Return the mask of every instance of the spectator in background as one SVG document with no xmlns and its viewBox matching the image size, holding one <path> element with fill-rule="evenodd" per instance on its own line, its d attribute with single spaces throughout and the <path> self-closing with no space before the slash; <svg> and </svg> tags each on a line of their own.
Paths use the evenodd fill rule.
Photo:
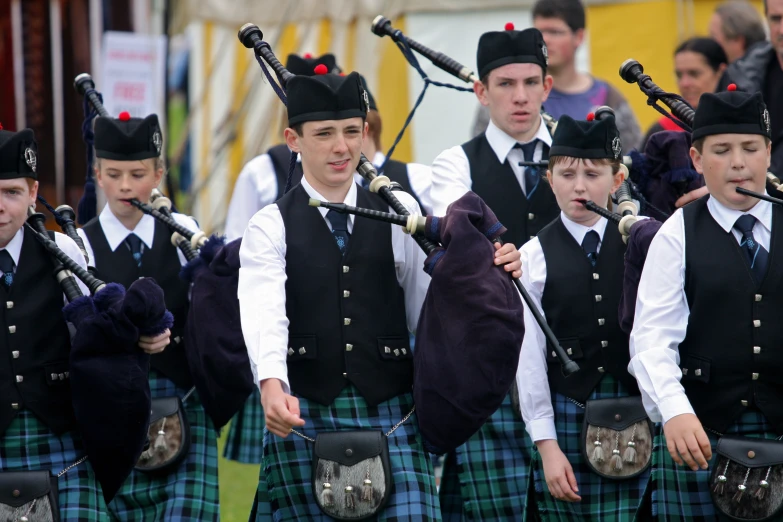
<svg viewBox="0 0 783 522">
<path fill-rule="evenodd" d="M 543 35 L 548 51 L 548 73 L 552 75 L 555 84 L 542 109 L 557 119 L 566 114 L 576 119 L 584 119 L 588 113 L 603 105 L 609 105 L 615 112 L 617 125 L 625 153 L 638 146 L 642 137 L 640 127 L 630 106 L 622 94 L 607 82 L 577 71 L 575 58 L 577 50 L 584 40 L 586 17 L 584 7 L 580 0 L 538 0 L 532 9 L 533 24 Z M 482 107 L 477 114 L 474 126 L 474 137 L 486 130 L 489 119 L 486 107 Z"/>
<path fill-rule="evenodd" d="M 730 63 L 735 61 L 745 55 L 749 48 L 756 44 L 766 42 L 766 34 L 762 18 L 754 7 L 748 2 L 744 0 L 733 0 L 722 4 L 717 7 L 711 19 L 709 26 L 710 35 L 724 50 Z"/>
<path fill-rule="evenodd" d="M 772 145 L 772 156 L 770 170 L 779 177 L 783 175 L 783 91 L 781 87 L 783 83 L 783 0 L 765 0 L 764 9 L 769 31 L 770 41 L 760 42 L 750 47 L 745 55 L 728 66 L 719 86 L 719 90 L 724 90 L 729 83 L 735 83 L 740 90 L 752 93 L 761 92 L 768 110 L 771 127 Z"/>
<path fill-rule="evenodd" d="M 696 37 L 688 40 L 679 45 L 674 54 L 675 74 L 680 95 L 695 109 L 698 105 L 701 95 L 707 92 L 711 93 L 715 92 L 719 82 L 728 64 L 728 59 L 723 47 L 716 41 L 710 38 Z M 666 117 L 662 116 L 656 123 L 651 126 L 644 138 L 640 150 L 643 150 L 650 136 L 658 131 L 669 130 L 679 131 L 684 130 Z"/>
</svg>

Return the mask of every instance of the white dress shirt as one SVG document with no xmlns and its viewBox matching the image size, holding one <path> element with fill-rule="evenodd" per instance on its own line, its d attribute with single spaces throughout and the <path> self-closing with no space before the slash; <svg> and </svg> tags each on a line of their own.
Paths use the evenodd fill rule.
<svg viewBox="0 0 783 522">
<path fill-rule="evenodd" d="M 520 406 L 526 429 L 534 442 L 547 439 L 557 439 L 551 396 L 547 373 L 547 345 L 546 338 L 529 307 L 525 303 L 524 312 L 525 333 L 521 349 L 517 374 L 517 382 Z M 541 303 L 547 275 L 544 253 L 538 237 L 534 237 L 520 248 L 522 267 L 522 282 L 542 316 L 545 318 Z M 565 227 L 580 246 L 588 231 L 594 230 L 599 236 L 598 252 L 599 253 L 607 223 L 606 218 L 601 217 L 591 228 L 571 221 L 561 212 L 560 217 Z"/>
<path fill-rule="evenodd" d="M 268 154 L 263 154 L 252 159 L 244 166 L 237 179 L 226 215 L 225 234 L 228 242 L 240 238 L 254 214 L 268 205 L 274 203 L 277 198 L 278 190 L 277 178 L 271 158 Z M 408 167 L 408 176 L 412 189 L 428 213 L 432 211 L 429 199 L 431 180 L 430 168 L 425 165 L 410 163 Z M 385 155 L 378 151 L 372 160 L 377 169 L 385 160 Z M 362 177 L 356 172 L 354 178 L 357 183 L 362 184 Z M 302 156 L 298 155 L 297 162 L 301 161 Z"/>
<path fill-rule="evenodd" d="M 86 270 L 87 265 L 83 255 L 77 244 L 69 237 L 58 232 L 54 232 L 55 242 L 59 248 L 80 266 Z M 19 261 L 25 233 L 25 227 L 23 225 L 4 248 L 0 248 L 0 251 L 7 250 L 14 262 L 14 273 L 18 270 Z M 87 287 L 78 277 L 74 276 L 82 293 L 87 296 L 91 295 L 90 291 Z M 68 302 L 64 295 L 64 303 Z"/>
<path fill-rule="evenodd" d="M 432 165 L 432 185 L 430 197 L 434 215 L 444 216 L 449 205 L 472 189 L 472 182 L 469 161 L 461 145 L 445 150 L 435 159 Z M 537 132 L 534 138 L 539 140 L 532 159 L 525 159 L 521 149 L 514 148 L 518 141 L 499 129 L 491 120 L 485 134 L 488 142 L 500 163 L 504 163 L 507 158 L 516 176 L 522 190 L 526 193 L 524 182 L 524 168 L 517 164 L 522 161 L 541 161 L 544 144 L 551 147 L 552 139 L 543 119 L 539 118 L 540 122 Z"/>
<path fill-rule="evenodd" d="M 685 292 L 685 235 L 682 209 L 679 209 L 663 224 L 650 245 L 638 289 L 634 324 L 630 339 L 630 351 L 631 359 L 628 370 L 637 379 L 646 411 L 653 422 L 666 422 L 679 414 L 695 413 L 680 382 L 682 375 L 679 365 L 679 345 L 685 338 L 688 322 L 689 308 Z M 746 212 L 729 209 L 710 196 L 707 202 L 707 208 L 714 219 L 727 233 L 731 232 L 739 243 L 742 234 L 732 228 L 737 219 L 744 214 L 750 214 L 758 219 L 753 229 L 754 239 L 769 251 L 772 220 L 771 202 L 759 201 L 753 208 Z"/>
<path fill-rule="evenodd" d="M 251 367 L 256 384 L 266 379 L 275 378 L 280 380 L 286 393 L 290 393 L 287 372 L 288 320 L 286 313 L 286 254 L 285 225 L 277 204 L 270 204 L 253 216 L 244 234 L 240 252 L 240 265 L 238 291 L 242 331 L 248 351 Z M 404 292 L 407 322 L 410 330 L 415 331 L 421 307 L 431 278 L 423 270 L 426 255 L 410 236 L 404 233 L 402 227 L 391 225 L 392 229 L 391 238 L 397 279 Z M 395 192 L 399 200 L 412 213 L 420 213 L 418 205 L 413 198 L 405 193 Z M 347 205 L 356 205 L 358 186 L 353 183 L 344 201 Z M 310 197 L 326 201 L 303 177 L 302 186 Z M 331 224 L 325 217 L 328 209 L 318 208 L 331 231 Z M 349 233 L 353 228 L 355 215 L 349 215 L 348 223 Z"/>
<path fill-rule="evenodd" d="M 127 229 L 113 213 L 107 203 L 98 218 L 103 231 L 112 252 L 116 251 L 119 246 L 123 244 L 128 235 L 132 233 L 138 236 L 144 244 L 146 249 L 153 249 L 153 244 L 156 219 L 148 214 L 144 214 L 133 230 Z M 172 217 L 177 223 L 194 232 L 198 230 L 196 222 L 190 217 L 177 213 L 172 213 Z M 82 239 L 90 260 L 91 266 L 95 266 L 95 257 L 90 243 L 86 234 L 81 228 L 76 231 Z M 185 265 L 187 261 L 181 251 L 177 249 L 178 255 L 181 265 Z"/>
</svg>

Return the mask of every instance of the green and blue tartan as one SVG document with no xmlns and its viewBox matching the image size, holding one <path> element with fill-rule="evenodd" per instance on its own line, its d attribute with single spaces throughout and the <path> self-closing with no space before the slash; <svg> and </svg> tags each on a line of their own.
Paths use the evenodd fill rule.
<svg viewBox="0 0 783 522">
<path fill-rule="evenodd" d="M 499 408 L 473 437 L 465 444 L 454 451 L 453 461 L 447 458 L 440 487 L 444 521 L 507 521 L 524 522 L 527 518 L 527 500 L 530 481 L 530 464 L 533 445 L 519 413 L 514 412 L 509 394 Z"/>
<path fill-rule="evenodd" d="M 581 435 L 585 410 L 560 393 L 552 393 L 552 401 L 559 446 L 571 464 L 582 501 L 572 503 L 555 499 L 549 492 L 543 469 L 543 462 L 538 451 L 534 450 L 532 468 L 536 500 L 540 517 L 543 521 L 564 522 L 593 521 L 597 522 L 609 520 L 620 522 L 636 520 L 638 510 L 649 482 L 650 468 L 637 477 L 624 480 L 613 480 L 604 478 L 591 470 L 585 460 L 581 450 L 583 443 Z M 628 391 L 622 384 L 610 375 L 606 374 L 593 391 L 588 400 L 602 399 L 629 396 Z"/>
<path fill-rule="evenodd" d="M 263 452 L 263 432 L 265 424 L 265 417 L 261 403 L 260 392 L 256 387 L 244 405 L 235 415 L 231 421 L 223 455 L 225 459 L 247 464 L 261 464 Z"/>
<path fill-rule="evenodd" d="M 216 432 L 212 423 L 207 416 L 195 392 L 184 403 L 185 412 L 190 425 L 191 440 L 189 453 L 176 471 L 165 476 L 154 476 L 134 470 L 109 505 L 109 510 L 114 520 L 125 522 L 137 521 L 141 522 L 190 520 L 207 521 L 219 521 L 219 505 L 217 447 Z M 181 400 L 188 390 L 182 389 L 156 371 L 150 370 L 150 386 L 152 398 L 177 395 Z"/>
<path fill-rule="evenodd" d="M 29 410 L 21 410 L 0 438 L 0 471 L 33 471 L 50 470 L 54 476 L 84 456 L 84 451 L 80 437 L 76 432 L 69 432 L 59 436 L 55 434 Z M 109 520 L 102 492 L 88 460 L 71 469 L 58 479 L 58 498 L 61 521 L 104 522 Z"/>
<path fill-rule="evenodd" d="M 663 430 L 654 440 L 652 463 L 652 480 L 654 487 L 652 494 L 652 502 L 653 514 L 657 520 L 664 520 L 668 522 L 695 521 L 710 521 L 725 520 L 719 517 L 711 499 L 710 485 L 711 468 L 716 461 L 715 450 L 719 436 L 705 429 L 710 441 L 714 457 L 709 461 L 710 469 L 694 471 L 685 466 L 678 466 L 669 455 Z M 745 412 L 724 434 L 774 439 L 778 437 L 759 411 L 752 410 Z"/>
<path fill-rule="evenodd" d="M 266 479 L 273 518 L 265 517 L 257 512 L 255 520 L 261 522 L 272 520 L 276 522 L 306 520 L 310 522 L 333 522 L 332 518 L 321 512 L 313 496 L 312 479 L 313 444 L 292 433 L 284 439 L 264 431 L 264 461 L 260 477 Z M 414 414 L 390 436 L 388 440 L 393 489 L 389 502 L 376 519 L 381 522 L 435 522 L 441 520 L 431 460 L 423 447 Z M 314 439 L 319 432 L 364 429 L 382 430 L 385 434 L 409 413 L 413 405 L 412 394 L 403 394 L 371 408 L 353 386 L 347 386 L 330 406 L 323 406 L 300 397 L 300 416 L 307 424 L 298 431 Z"/>
</svg>

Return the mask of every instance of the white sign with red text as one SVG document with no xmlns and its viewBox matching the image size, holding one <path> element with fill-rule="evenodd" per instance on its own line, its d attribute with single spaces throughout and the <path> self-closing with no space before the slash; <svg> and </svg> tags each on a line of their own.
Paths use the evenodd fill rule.
<svg viewBox="0 0 783 522">
<path fill-rule="evenodd" d="M 102 63 L 102 85 L 96 85 L 96 89 L 102 94 L 104 105 L 110 115 L 117 117 L 120 112 L 127 111 L 134 117 L 144 117 L 155 112 L 160 118 L 165 108 L 166 82 L 165 70 L 166 64 L 166 37 L 162 35 L 151 35 L 135 33 L 106 31 L 104 35 Z"/>
</svg>

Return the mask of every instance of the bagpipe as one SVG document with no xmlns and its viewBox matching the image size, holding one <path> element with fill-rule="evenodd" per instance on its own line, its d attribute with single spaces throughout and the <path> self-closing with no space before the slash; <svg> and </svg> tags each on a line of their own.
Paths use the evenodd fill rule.
<svg viewBox="0 0 783 522">
<path fill-rule="evenodd" d="M 121 285 L 104 283 L 74 260 L 57 245 L 54 234 L 47 231 L 45 224 L 46 216 L 29 207 L 25 232 L 33 235 L 52 258 L 54 273 L 68 302 L 63 311 L 66 320 L 74 326 L 69 361 L 69 376 L 74 412 L 85 450 L 97 478 L 101 485 L 105 500 L 109 502 L 132 470 L 145 446 L 151 400 L 148 378 L 149 356 L 137 346 L 141 335 L 157 336 L 173 325 L 173 317 L 165 308 L 162 291 L 152 279 L 143 279 L 135 282 L 126 290 Z M 82 281 L 93 295 L 84 295 L 75 278 Z M 57 215 L 69 215 L 70 207 L 62 206 L 57 208 Z M 64 230 L 72 228 L 72 219 L 69 225 L 62 226 Z M 74 228 L 67 234 L 77 236 Z M 86 252 L 82 243 L 81 248 L 86 260 Z"/>
<path fill-rule="evenodd" d="M 171 242 L 183 255 L 188 263 L 180 272 L 180 277 L 192 284 L 190 305 L 183 335 L 186 356 L 195 387 L 204 408 L 218 429 L 225 425 L 241 407 L 253 389 L 252 375 L 238 317 L 237 284 L 239 242 L 223 252 L 224 240 L 215 236 L 209 237 L 201 230 L 193 231 L 177 222 L 171 212 L 172 202 L 155 189 L 148 204 L 135 199 L 128 200 L 131 205 L 165 225 L 171 232 Z M 83 127 L 89 164 L 93 163 L 91 124 L 95 116 L 111 117 L 106 109 L 90 75 L 85 73 L 75 77 L 74 86 L 84 98 L 85 120 Z M 84 197 L 79 207 L 80 219 L 84 208 L 88 213 L 95 207 L 89 196 L 91 184 L 91 167 L 88 165 L 88 179 Z M 230 267 L 220 265 L 230 258 Z M 226 257 L 229 251 L 237 255 Z"/>
<path fill-rule="evenodd" d="M 551 349 L 556 352 L 566 376 L 579 369 L 561 346 L 520 282 L 492 263 L 494 244 L 506 230 L 477 194 L 469 192 L 451 205 L 444 217 L 412 215 L 394 193 L 386 176 L 379 175 L 372 163 L 362 153 L 356 170 L 369 184 L 369 191 L 378 195 L 396 214 L 378 212 L 329 202 L 311 201 L 311 205 L 327 206 L 341 212 L 347 212 L 404 226 L 406 230 L 427 255 L 424 268 L 432 278 L 419 318 L 414 355 L 414 382 L 413 391 L 419 427 L 428 449 L 439 454 L 454 449 L 468 440 L 497 409 L 508 394 L 515 379 L 524 328 L 520 295 L 529 305 L 546 336 Z M 268 79 L 265 63 L 274 70 L 282 86 L 272 85 L 285 103 L 284 87 L 294 75 L 287 71 L 276 57 L 257 26 L 246 23 L 238 33 L 239 40 L 254 53 Z M 473 383 L 469 388 L 463 384 L 469 381 Z"/>
</svg>

